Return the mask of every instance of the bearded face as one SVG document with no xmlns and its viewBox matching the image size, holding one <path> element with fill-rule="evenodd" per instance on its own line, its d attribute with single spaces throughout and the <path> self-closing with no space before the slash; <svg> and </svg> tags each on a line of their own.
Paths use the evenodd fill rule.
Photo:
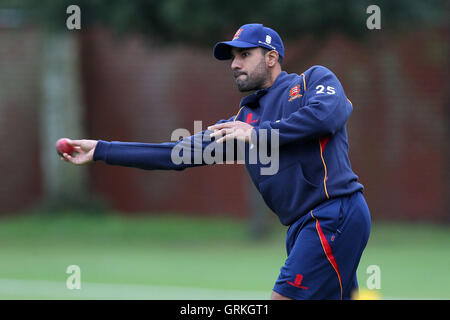
<svg viewBox="0 0 450 320">
<path fill-rule="evenodd" d="M 240 92 L 246 92 L 254 90 L 258 90 L 265 87 L 269 81 L 269 71 L 263 51 L 258 48 L 243 49 L 233 48 L 232 53 L 233 57 L 231 66 L 235 82 Z"/>
</svg>

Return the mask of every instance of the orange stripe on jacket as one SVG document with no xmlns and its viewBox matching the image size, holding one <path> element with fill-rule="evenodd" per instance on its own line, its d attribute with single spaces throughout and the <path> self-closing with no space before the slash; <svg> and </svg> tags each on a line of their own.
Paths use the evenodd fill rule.
<svg viewBox="0 0 450 320">
<path fill-rule="evenodd" d="M 235 117 L 233 122 L 235 122 L 242 109 L 244 108 L 244 106 L 240 108 Z"/>
<path fill-rule="evenodd" d="M 334 269 L 338 277 L 338 279 L 340 287 L 340 298 L 342 301 L 343 295 L 342 281 L 341 277 L 337 264 L 328 241 L 327 240 L 320 226 L 319 220 L 313 215 L 312 211 L 311 209 L 310 215 L 315 219 L 316 223 L 316 229 L 325 254 L 328 260 Z"/>
<path fill-rule="evenodd" d="M 303 81 L 304 87 L 304 91 L 306 91 L 306 85 L 305 76 L 303 72 L 301 75 L 302 76 L 303 74 Z"/>
<path fill-rule="evenodd" d="M 319 139 L 320 149 L 320 153 L 322 161 L 324 168 L 324 177 L 323 181 L 325 193 L 328 199 L 330 198 L 328 193 L 327 188 L 326 182 L 328 178 L 327 175 L 327 167 L 323 156 L 323 152 L 326 145 L 329 139 L 329 137 L 327 137 Z"/>
</svg>

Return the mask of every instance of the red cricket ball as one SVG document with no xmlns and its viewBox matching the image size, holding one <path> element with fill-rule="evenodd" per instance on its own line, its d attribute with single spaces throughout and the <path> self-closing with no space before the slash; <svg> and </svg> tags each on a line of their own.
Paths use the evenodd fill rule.
<svg viewBox="0 0 450 320">
<path fill-rule="evenodd" d="M 63 153 L 66 153 L 70 155 L 75 151 L 75 148 L 71 145 L 69 143 L 67 138 L 60 138 L 56 143 L 56 150 L 59 155 L 62 156 Z"/>
</svg>

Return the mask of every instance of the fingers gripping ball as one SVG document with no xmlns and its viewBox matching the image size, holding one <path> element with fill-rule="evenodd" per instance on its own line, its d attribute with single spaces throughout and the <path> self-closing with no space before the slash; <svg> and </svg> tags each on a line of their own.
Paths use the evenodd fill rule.
<svg viewBox="0 0 450 320">
<path fill-rule="evenodd" d="M 56 143 L 56 150 L 58 154 L 58 155 L 62 156 L 64 152 L 70 155 L 71 155 L 75 152 L 75 148 L 70 144 L 67 138 L 60 138 Z"/>
</svg>

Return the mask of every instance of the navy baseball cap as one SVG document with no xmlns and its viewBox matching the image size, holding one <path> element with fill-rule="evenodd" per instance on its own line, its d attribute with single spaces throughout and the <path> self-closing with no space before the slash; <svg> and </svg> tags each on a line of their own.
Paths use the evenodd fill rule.
<svg viewBox="0 0 450 320">
<path fill-rule="evenodd" d="M 261 24 L 246 24 L 239 28 L 231 41 L 225 41 L 217 43 L 213 48 L 214 56 L 219 60 L 227 60 L 232 58 L 231 51 L 232 47 L 239 48 L 248 48 L 263 47 L 268 49 L 277 51 L 281 58 L 284 58 L 284 45 L 278 33 L 271 28 L 265 27 Z"/>
</svg>

